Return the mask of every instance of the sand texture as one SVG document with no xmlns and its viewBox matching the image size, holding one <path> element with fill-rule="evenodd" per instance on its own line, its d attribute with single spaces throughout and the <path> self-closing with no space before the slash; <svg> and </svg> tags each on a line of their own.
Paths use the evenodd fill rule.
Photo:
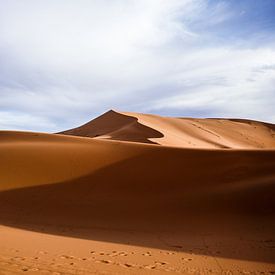
<svg viewBox="0 0 275 275">
<path fill-rule="evenodd" d="M 149 143 L 176 147 L 193 148 L 227 148 L 236 149 L 275 148 L 275 126 L 272 124 L 249 120 L 239 119 L 220 119 L 176 118 L 145 114 L 120 112 L 111 110 L 97 118 L 77 128 L 61 132 L 61 134 L 89 137 L 95 137 L 116 140 Z"/>
<path fill-rule="evenodd" d="M 82 126 L 57 134 L 11 131 L 0 131 L 0 274 L 194 274 L 275 274 L 275 125 L 256 121 L 232 119 L 208 119 L 172 118 L 141 114 L 110 111 Z"/>
</svg>

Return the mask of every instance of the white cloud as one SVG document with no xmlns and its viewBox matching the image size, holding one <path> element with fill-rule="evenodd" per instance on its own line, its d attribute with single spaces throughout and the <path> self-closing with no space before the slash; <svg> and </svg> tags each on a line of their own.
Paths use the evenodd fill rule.
<svg viewBox="0 0 275 275">
<path fill-rule="evenodd" d="M 9 129 L 24 130 L 33 128 L 37 130 L 35 131 L 39 131 L 43 132 L 45 128 L 56 130 L 55 125 L 55 124 L 50 121 L 45 117 L 43 117 L 35 116 L 23 113 L 13 113 L 2 111 L 0 111 L 0 120 L 1 130 L 11 130 Z"/>
<path fill-rule="evenodd" d="M 224 45 L 210 43 L 213 33 L 195 31 L 198 25 L 213 26 L 234 18 L 234 13 L 224 1 L 210 7 L 205 0 L 101 0 L 57 1 L 27 0 L 23 2 L 18 0 L 0 1 L 0 57 L 1 61 L 0 70 L 0 128 L 23 129 L 14 120 L 22 121 L 24 130 L 54 131 L 77 125 L 110 108 L 116 108 L 124 110 L 161 112 L 165 109 L 181 110 L 185 116 L 184 109 L 202 110 L 206 105 L 220 116 L 241 116 L 275 121 L 275 114 L 271 107 L 274 82 L 274 71 L 269 69 L 275 64 L 275 49 L 267 45 L 252 49 L 239 46 L 238 42 Z"/>
<path fill-rule="evenodd" d="M 195 52 L 188 57 L 194 61 L 184 60 L 193 65 L 189 67 L 183 62 L 179 62 L 182 66 L 181 73 L 176 75 L 181 90 L 175 96 L 168 96 L 156 101 L 153 107 L 155 111 L 167 108 L 185 109 L 186 108 L 200 109 L 204 106 L 211 106 L 216 112 L 217 116 L 228 117 L 243 117 L 271 121 L 275 121 L 275 114 L 272 109 L 275 103 L 274 92 L 275 75 L 273 69 L 275 62 L 275 51 L 270 49 L 235 49 L 219 48 L 203 50 L 199 53 Z"/>
</svg>

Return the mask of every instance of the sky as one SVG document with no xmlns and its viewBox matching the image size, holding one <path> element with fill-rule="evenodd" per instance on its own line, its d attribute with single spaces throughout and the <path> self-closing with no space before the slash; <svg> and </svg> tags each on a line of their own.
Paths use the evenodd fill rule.
<svg viewBox="0 0 275 275">
<path fill-rule="evenodd" d="M 0 0 L 0 129 L 24 130 L 46 132 L 55 132 L 78 126 L 105 112 L 110 109 L 157 114 L 166 116 L 247 118 L 275 123 L 275 0 L 46 0 Z"/>
</svg>

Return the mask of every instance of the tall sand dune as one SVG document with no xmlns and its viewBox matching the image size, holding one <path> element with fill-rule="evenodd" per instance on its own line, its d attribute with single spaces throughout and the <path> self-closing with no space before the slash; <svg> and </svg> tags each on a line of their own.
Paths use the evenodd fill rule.
<svg viewBox="0 0 275 275">
<path fill-rule="evenodd" d="M 183 274 L 259 273 L 270 274 L 275 271 L 275 160 L 274 125 L 255 121 L 214 119 L 166 118 L 150 115 L 109 111 L 100 117 L 80 127 L 57 134 L 10 131 L 0 131 L 0 274 L 18 274 L 28 272 L 38 275 L 42 272 L 68 274 Z"/>
<path fill-rule="evenodd" d="M 275 126 L 272 124 L 249 120 L 235 119 L 222 119 L 176 118 L 145 114 L 120 112 L 111 110 L 97 118 L 79 127 L 62 132 L 61 134 L 89 137 L 96 137 L 117 140 L 160 144 L 161 145 L 189 148 L 275 148 Z"/>
</svg>

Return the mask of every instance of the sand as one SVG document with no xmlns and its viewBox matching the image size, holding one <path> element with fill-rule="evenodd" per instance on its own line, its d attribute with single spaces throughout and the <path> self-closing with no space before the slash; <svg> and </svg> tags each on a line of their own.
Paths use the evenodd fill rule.
<svg viewBox="0 0 275 275">
<path fill-rule="evenodd" d="M 57 134 L 10 131 L 0 131 L 0 274 L 171 274 L 248 274 L 272 274 L 275 270 L 275 142 L 274 125 L 260 122 L 246 120 L 171 118 L 150 115 L 110 111 L 81 127 Z"/>
<path fill-rule="evenodd" d="M 272 124 L 249 120 L 239 119 L 215 119 L 181 118 L 163 117 L 155 115 L 121 112 L 111 110 L 97 118 L 79 127 L 62 132 L 61 134 L 89 137 L 95 137 L 116 140 L 150 143 L 175 147 L 194 148 L 219 148 L 252 149 L 275 148 L 275 126 Z"/>
</svg>

